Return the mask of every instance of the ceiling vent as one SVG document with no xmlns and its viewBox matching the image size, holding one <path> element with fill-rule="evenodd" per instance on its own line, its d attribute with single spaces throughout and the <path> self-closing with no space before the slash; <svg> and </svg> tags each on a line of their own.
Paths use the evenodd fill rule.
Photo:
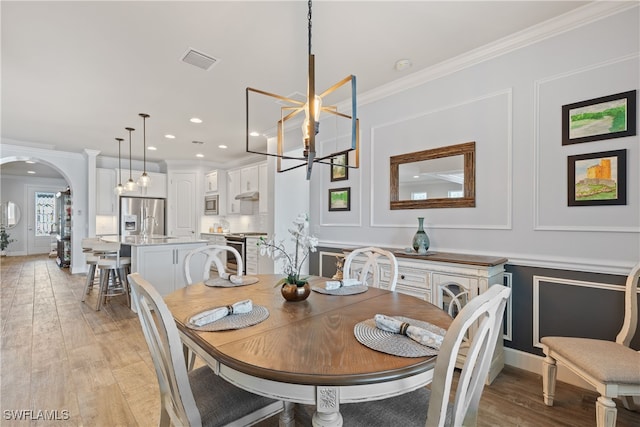
<svg viewBox="0 0 640 427">
<path fill-rule="evenodd" d="M 206 71 L 210 70 L 219 60 L 209 55 L 203 53 L 191 48 L 189 48 L 186 52 L 181 59 L 181 61 L 186 63 L 197 67 Z"/>
</svg>

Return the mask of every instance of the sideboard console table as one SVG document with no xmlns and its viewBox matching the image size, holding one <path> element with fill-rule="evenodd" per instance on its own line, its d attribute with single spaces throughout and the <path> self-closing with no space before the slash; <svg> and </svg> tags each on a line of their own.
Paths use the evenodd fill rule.
<svg viewBox="0 0 640 427">
<path fill-rule="evenodd" d="M 440 252 L 428 252 L 424 255 L 409 253 L 395 249 L 387 249 L 396 256 L 398 263 L 398 277 L 396 290 L 425 300 L 444 309 L 454 316 L 468 299 L 472 298 L 487 290 L 492 284 L 503 284 L 504 267 L 508 259 L 499 257 Z M 487 384 L 491 383 L 502 369 L 504 365 L 504 359 L 503 340 L 499 337 L 493 357 L 491 366 L 487 380 Z M 388 287 L 390 276 L 390 270 L 385 259 L 381 259 L 381 287 Z M 352 262 L 352 268 L 357 269 L 363 265 L 364 259 L 360 264 L 357 258 Z M 352 249 L 343 249 L 343 253 L 348 254 Z M 465 361 L 462 357 L 458 362 L 460 366 Z"/>
</svg>

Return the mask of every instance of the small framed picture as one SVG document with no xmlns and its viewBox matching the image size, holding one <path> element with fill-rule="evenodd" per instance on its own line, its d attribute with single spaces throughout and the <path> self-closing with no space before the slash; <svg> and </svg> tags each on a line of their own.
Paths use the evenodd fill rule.
<svg viewBox="0 0 640 427">
<path fill-rule="evenodd" d="M 328 201 L 329 211 L 350 211 L 350 187 L 346 187 L 344 188 L 337 188 L 328 190 Z"/>
<path fill-rule="evenodd" d="M 588 100 L 562 106 L 562 145 L 567 145 L 636 135 L 636 90 L 626 92 Z"/>
<path fill-rule="evenodd" d="M 331 182 L 336 181 L 347 180 L 348 178 L 348 161 L 348 153 L 344 153 L 331 158 Z"/>
<path fill-rule="evenodd" d="M 620 150 L 568 156 L 568 206 L 576 206 L 619 205 L 626 205 L 626 149 Z"/>
</svg>

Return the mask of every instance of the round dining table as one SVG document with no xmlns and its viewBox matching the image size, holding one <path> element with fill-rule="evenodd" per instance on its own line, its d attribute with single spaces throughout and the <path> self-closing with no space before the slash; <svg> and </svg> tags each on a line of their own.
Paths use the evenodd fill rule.
<svg viewBox="0 0 640 427">
<path fill-rule="evenodd" d="M 406 357 L 380 352 L 360 343 L 353 332 L 356 324 L 371 319 L 377 314 L 400 316 L 425 322 L 447 329 L 453 320 L 446 312 L 427 301 L 408 295 L 377 288 L 367 288 L 364 292 L 351 295 L 331 295 L 313 291 L 305 301 L 291 302 L 284 300 L 277 284 L 282 275 L 257 275 L 258 282 L 246 286 L 210 287 L 201 282 L 176 290 L 164 298 L 176 322 L 185 347 L 196 353 L 219 375 L 228 381 L 250 392 L 284 401 L 284 410 L 280 417 L 280 425 L 294 426 L 293 406 L 297 403 L 316 406 L 312 424 L 319 426 L 341 426 L 342 420 L 339 410 L 341 404 L 383 399 L 410 392 L 431 382 L 436 356 Z M 230 305 L 249 298 L 254 306 L 268 310 L 267 318 L 248 327 L 217 331 L 204 331 L 195 329 L 188 324 L 191 317 L 208 309 Z M 310 285 L 323 288 L 328 278 L 309 277 Z"/>
</svg>

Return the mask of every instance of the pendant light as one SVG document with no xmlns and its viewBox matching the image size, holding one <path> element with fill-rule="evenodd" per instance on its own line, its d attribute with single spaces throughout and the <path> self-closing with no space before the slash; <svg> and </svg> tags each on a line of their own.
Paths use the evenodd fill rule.
<svg viewBox="0 0 640 427">
<path fill-rule="evenodd" d="M 348 76 L 320 94 L 315 91 L 315 57 L 312 53 L 311 45 L 312 37 L 312 2 L 309 0 L 307 17 L 308 31 L 308 56 L 307 95 L 305 101 L 290 98 L 248 87 L 246 89 L 246 152 L 277 157 L 277 172 L 283 172 L 306 165 L 307 180 L 310 179 L 313 163 L 323 163 L 331 166 L 334 157 L 354 151 L 355 157 L 353 164 L 344 167 L 359 168 L 359 121 L 357 117 L 356 94 L 356 77 L 352 75 Z M 277 123 L 277 149 L 276 153 L 251 149 L 250 139 L 256 129 L 250 129 L 250 98 L 257 95 L 270 97 L 277 99 L 276 103 L 282 105 Z M 345 119 L 349 121 L 350 138 L 351 144 L 343 149 L 316 157 L 316 134 L 318 134 L 321 116 L 333 116 L 336 120 Z M 304 114 L 302 121 L 302 142 L 303 156 L 297 156 L 284 154 L 285 140 L 285 126 L 290 119 L 299 118 Z M 344 106 L 351 109 L 349 114 L 338 111 L 338 105 L 322 105 L 322 99 L 348 83 L 351 87 L 351 102 Z M 282 168 L 281 159 L 303 161 L 290 167 Z"/>
<path fill-rule="evenodd" d="M 150 184 L 150 178 L 146 171 L 146 119 L 150 117 L 147 113 L 139 113 L 139 116 L 143 118 L 143 172 L 138 181 L 138 186 L 145 188 Z"/>
<path fill-rule="evenodd" d="M 118 169 L 119 177 L 117 186 L 114 189 L 115 195 L 119 195 L 123 194 L 124 190 L 124 186 L 122 185 L 121 174 L 121 142 L 124 140 L 121 138 L 115 138 L 116 141 L 118 141 L 118 161 L 119 161 L 118 165 Z"/>
<path fill-rule="evenodd" d="M 132 173 L 131 144 L 131 132 L 135 130 L 134 128 L 126 127 L 128 128 L 124 128 L 129 132 L 129 169 L 130 175 L 129 179 L 125 185 L 125 189 L 127 192 L 131 192 L 136 190 L 137 188 L 137 184 L 133 181 L 132 177 Z"/>
</svg>

